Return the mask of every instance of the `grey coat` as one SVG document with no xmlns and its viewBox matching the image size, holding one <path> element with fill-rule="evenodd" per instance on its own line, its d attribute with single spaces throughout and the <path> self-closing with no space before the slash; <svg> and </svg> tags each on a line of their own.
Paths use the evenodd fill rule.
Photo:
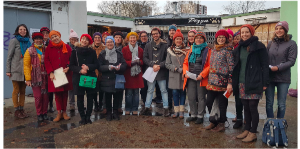
<svg viewBox="0 0 300 149">
<path fill-rule="evenodd" d="M 11 77 L 8 79 L 15 81 L 25 81 L 23 65 L 23 59 L 21 56 L 20 42 L 15 38 L 12 38 L 9 43 L 8 52 L 6 68 L 6 73 L 11 73 Z"/>
<path fill-rule="evenodd" d="M 166 64 L 165 62 L 166 67 L 169 71 L 169 76 L 168 87 L 171 89 L 183 89 L 183 85 L 184 79 L 182 76 L 183 69 L 183 63 L 186 56 L 185 54 L 184 54 L 179 57 L 177 57 L 175 53 L 170 49 L 172 48 L 168 48 L 167 52 Z M 176 70 L 175 72 L 175 68 L 179 68 Z"/>
<path fill-rule="evenodd" d="M 156 45 L 154 41 L 150 41 L 152 42 L 147 43 L 144 50 L 143 55 L 143 61 L 145 65 L 149 67 L 153 67 L 153 65 L 160 65 L 160 69 L 157 74 L 155 80 L 166 80 L 168 76 L 168 71 L 165 66 L 165 63 L 167 55 L 167 43 L 162 41 L 157 45 Z M 156 62 L 153 61 L 153 52 L 154 48 L 158 50 L 159 52 L 159 60 Z"/>
<path fill-rule="evenodd" d="M 271 71 L 270 72 L 270 82 L 278 82 L 291 83 L 291 67 L 294 66 L 297 56 L 297 45 L 295 41 L 291 40 L 292 36 L 290 34 L 290 39 L 288 42 L 284 42 L 284 41 L 278 43 L 274 41 L 270 41 L 268 45 L 269 65 L 276 66 L 278 67 L 278 71 L 275 72 Z"/>
</svg>

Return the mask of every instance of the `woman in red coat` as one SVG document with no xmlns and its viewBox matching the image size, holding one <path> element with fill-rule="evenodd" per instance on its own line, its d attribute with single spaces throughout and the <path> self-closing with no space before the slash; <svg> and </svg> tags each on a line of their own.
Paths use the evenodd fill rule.
<svg viewBox="0 0 300 149">
<path fill-rule="evenodd" d="M 66 111 L 68 95 L 68 90 L 72 90 L 73 89 L 72 84 L 72 73 L 69 69 L 70 58 L 71 56 L 72 50 L 70 46 L 66 44 L 61 40 L 61 36 L 60 32 L 53 30 L 52 30 L 49 35 L 51 40 L 49 43 L 48 47 L 46 49 L 45 56 L 45 60 L 44 60 L 47 73 L 49 77 L 48 78 L 48 92 L 52 92 L 55 94 L 55 98 L 57 110 L 58 112 L 57 117 L 52 121 L 57 122 L 62 118 L 65 118 L 63 119 L 68 120 L 71 118 L 67 115 Z M 66 85 L 59 87 L 55 88 L 53 82 L 54 79 L 55 81 L 54 71 L 63 66 L 63 70 L 67 77 L 69 83 Z"/>
<path fill-rule="evenodd" d="M 139 47 L 137 43 L 138 37 L 137 33 L 133 32 L 129 32 L 126 37 L 129 42 L 128 46 L 124 47 L 122 50 L 123 56 L 127 64 L 127 66 L 126 70 L 124 74 L 126 82 L 125 85 L 125 115 L 129 115 L 131 111 L 133 115 L 137 115 L 138 113 L 139 97 L 139 88 L 143 88 L 144 86 L 144 82 L 142 76 L 141 66 L 143 65 L 143 59 L 142 61 L 143 55 L 143 49 Z"/>
</svg>

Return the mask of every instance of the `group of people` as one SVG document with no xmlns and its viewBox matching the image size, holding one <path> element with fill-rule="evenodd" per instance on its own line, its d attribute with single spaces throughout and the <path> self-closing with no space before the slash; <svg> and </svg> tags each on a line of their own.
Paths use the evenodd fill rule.
<svg viewBox="0 0 300 149">
<path fill-rule="evenodd" d="M 226 92 L 235 96 L 236 110 L 236 116 L 233 128 L 239 128 L 245 123 L 244 132 L 236 137 L 245 142 L 250 142 L 256 140 L 256 133 L 259 120 L 258 104 L 265 90 L 266 94 L 266 110 L 268 118 L 274 118 L 273 107 L 275 86 L 277 86 L 278 111 L 277 118 L 283 118 L 285 114 L 285 102 L 291 78 L 291 68 L 295 63 L 297 56 L 297 46 L 288 33 L 289 29 L 286 21 L 276 23 L 274 36 L 267 47 L 255 36 L 255 28 L 248 24 L 243 25 L 238 32 L 234 33 L 230 29 L 226 30 L 222 29 L 216 32 L 214 44 L 207 43 L 206 33 L 194 30 L 188 31 L 188 41 L 184 44 L 184 36 L 174 23 L 169 28 L 169 34 L 164 40 L 160 28 L 152 28 L 151 32 L 152 40 L 148 40 L 147 31 L 137 31 L 126 34 L 119 31 L 111 35 L 107 32 L 102 33 L 96 32 L 92 36 L 83 33 L 80 38 L 75 31 L 71 29 L 68 44 L 62 42 L 60 32 L 54 30 L 50 31 L 47 27 L 42 27 L 40 31 L 32 34 L 33 44 L 29 40 L 30 36 L 26 25 L 22 24 L 17 27 L 14 34 L 15 38 L 10 40 L 7 61 L 6 72 L 13 84 L 13 90 L 12 97 L 15 109 L 15 116 L 19 118 L 29 117 L 24 111 L 25 91 L 26 85 L 32 87 L 36 109 L 39 121 L 47 120 L 48 104 L 49 110 L 53 112 L 53 93 L 55 96 L 56 106 L 58 114 L 53 121 L 57 122 L 63 119 L 70 119 L 66 112 L 68 96 L 71 111 L 75 109 L 75 95 L 77 95 L 77 106 L 81 119 L 79 123 L 83 125 L 92 122 L 90 118 L 92 111 L 105 113 L 107 122 L 113 119 L 120 120 L 119 114 L 122 113 L 122 102 L 125 89 L 125 115 L 138 115 L 139 98 L 141 93 L 143 104 L 140 114 L 145 115 L 152 115 L 151 107 L 154 90 L 156 90 L 156 103 L 163 102 L 163 117 L 184 118 L 186 96 L 190 107 L 190 115 L 185 121 L 201 124 L 207 107 L 210 114 L 215 110 L 220 111 L 216 118 L 209 118 L 210 124 L 203 129 L 220 132 L 225 130 L 226 114 L 229 99 L 223 94 Z M 53 82 L 55 78 L 54 71 L 62 67 L 69 83 L 60 87 L 55 87 Z M 97 78 L 96 87 L 90 88 L 79 85 L 81 75 Z M 148 68 L 152 68 L 154 72 L 158 72 L 152 83 L 142 77 Z M 87 106 L 84 106 L 84 98 L 86 94 Z"/>
</svg>

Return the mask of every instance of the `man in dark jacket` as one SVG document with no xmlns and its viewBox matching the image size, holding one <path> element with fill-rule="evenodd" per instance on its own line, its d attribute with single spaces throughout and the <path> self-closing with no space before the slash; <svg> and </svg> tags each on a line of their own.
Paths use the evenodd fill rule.
<svg viewBox="0 0 300 149">
<path fill-rule="evenodd" d="M 151 82 L 147 81 L 148 86 L 148 90 L 146 99 L 145 110 L 142 114 L 147 115 L 151 115 L 150 107 L 151 105 L 154 89 L 156 82 L 158 83 L 162 94 L 163 102 L 164 112 L 163 116 L 169 116 L 168 103 L 168 94 L 166 81 L 168 77 L 167 73 L 168 71 L 165 66 L 165 62 L 167 54 L 167 50 L 168 46 L 165 42 L 161 42 L 161 37 L 160 39 L 161 34 L 160 30 L 158 28 L 154 28 L 151 30 L 151 34 L 154 40 L 146 44 L 144 51 L 143 58 L 144 64 L 153 69 L 154 72 L 158 72 L 153 82 Z"/>
</svg>

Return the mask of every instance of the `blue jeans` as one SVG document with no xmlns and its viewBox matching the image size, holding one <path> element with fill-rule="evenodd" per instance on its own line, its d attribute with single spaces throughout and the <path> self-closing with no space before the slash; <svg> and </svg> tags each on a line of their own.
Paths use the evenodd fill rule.
<svg viewBox="0 0 300 149">
<path fill-rule="evenodd" d="M 148 108 L 150 108 L 152 101 L 153 94 L 156 82 L 158 83 L 162 96 L 163 102 L 163 106 L 164 108 L 168 108 L 168 95 L 166 83 L 166 80 L 158 80 L 160 81 L 155 80 L 151 83 L 152 82 L 147 81 L 148 87 L 146 101 L 145 107 Z"/>
<path fill-rule="evenodd" d="M 135 89 L 126 89 L 125 92 L 125 111 L 129 111 L 130 112 L 134 111 L 138 111 L 139 101 L 139 88 Z"/>
<path fill-rule="evenodd" d="M 274 118 L 273 106 L 274 102 L 275 86 L 277 86 L 277 97 L 278 107 L 277 118 L 284 118 L 286 107 L 286 99 L 288 91 L 288 90 L 290 83 L 289 83 L 271 82 L 267 88 L 265 92 L 266 98 L 266 108 L 267 118 Z"/>
<path fill-rule="evenodd" d="M 173 89 L 172 92 L 173 94 L 174 106 L 179 106 L 179 104 L 181 105 L 185 105 L 186 96 L 186 92 L 184 89 L 184 91 L 181 89 Z"/>
</svg>

